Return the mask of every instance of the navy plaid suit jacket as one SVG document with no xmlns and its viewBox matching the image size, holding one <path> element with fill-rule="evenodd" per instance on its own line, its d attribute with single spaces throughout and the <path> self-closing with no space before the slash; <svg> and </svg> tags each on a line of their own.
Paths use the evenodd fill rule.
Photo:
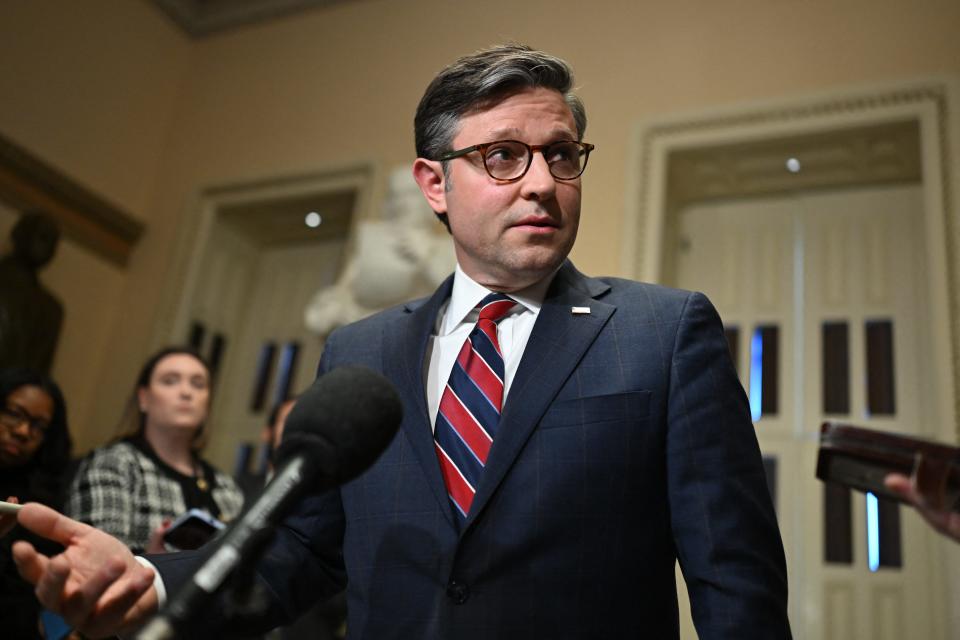
<svg viewBox="0 0 960 640">
<path fill-rule="evenodd" d="M 450 292 L 451 278 L 431 298 L 395 308 L 338 330 L 328 340 L 319 368 L 320 375 L 343 364 L 363 365 L 384 373 L 396 386 L 404 402 L 404 418 L 396 438 L 372 468 L 338 490 L 307 498 L 282 526 L 258 570 L 273 599 L 269 619 L 274 625 L 298 614 L 318 598 L 347 584 L 350 639 L 677 638 L 679 634 L 674 565 L 680 559 L 700 639 L 789 638 L 786 570 L 782 546 L 746 399 L 732 364 L 718 315 L 704 295 L 624 280 L 587 278 L 566 262 L 547 294 L 504 407 L 501 423 L 467 523 L 458 531 L 436 459 L 423 386 L 425 353 L 437 314 Z M 173 589 L 188 575 L 192 560 L 171 558 L 158 566 Z M 572 306 L 590 307 L 590 314 L 571 314 Z"/>
</svg>

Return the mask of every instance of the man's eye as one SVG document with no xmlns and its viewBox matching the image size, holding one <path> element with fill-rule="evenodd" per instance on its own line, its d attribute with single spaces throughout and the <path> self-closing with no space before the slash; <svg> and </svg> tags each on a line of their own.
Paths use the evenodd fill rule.
<svg viewBox="0 0 960 640">
<path fill-rule="evenodd" d="M 492 163 L 505 163 L 515 161 L 518 157 L 517 151 L 509 147 L 497 147 L 488 150 L 486 157 L 487 162 Z"/>
<path fill-rule="evenodd" d="M 576 145 L 564 144 L 558 144 L 548 148 L 547 159 L 548 163 L 561 162 L 570 162 L 577 158 L 578 152 Z"/>
</svg>

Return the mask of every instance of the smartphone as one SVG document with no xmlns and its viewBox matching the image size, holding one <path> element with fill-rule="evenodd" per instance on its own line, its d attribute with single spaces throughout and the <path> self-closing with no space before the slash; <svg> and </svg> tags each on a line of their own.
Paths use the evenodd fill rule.
<svg viewBox="0 0 960 640">
<path fill-rule="evenodd" d="M 211 539 L 221 530 L 225 528 L 225 524 L 212 516 L 205 510 L 193 508 L 175 520 L 163 535 L 163 540 L 166 546 L 172 550 L 192 550 L 200 547 Z"/>
</svg>

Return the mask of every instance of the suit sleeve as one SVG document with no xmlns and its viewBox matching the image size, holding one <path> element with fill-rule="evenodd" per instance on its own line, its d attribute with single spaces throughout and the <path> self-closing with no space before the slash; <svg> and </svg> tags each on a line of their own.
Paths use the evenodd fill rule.
<svg viewBox="0 0 960 640">
<path fill-rule="evenodd" d="M 783 548 L 746 397 L 731 360 L 719 316 L 705 296 L 695 292 L 688 299 L 679 322 L 672 361 L 668 407 L 667 460 L 671 524 L 680 564 L 689 592 L 695 625 L 701 640 L 726 639 L 778 639 L 791 637 L 787 615 L 787 579 Z"/>
</svg>

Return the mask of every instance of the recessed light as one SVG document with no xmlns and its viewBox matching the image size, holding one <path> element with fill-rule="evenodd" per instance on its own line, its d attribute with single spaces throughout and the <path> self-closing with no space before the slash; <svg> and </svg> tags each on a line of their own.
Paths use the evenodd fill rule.
<svg viewBox="0 0 960 640">
<path fill-rule="evenodd" d="M 799 160 L 795 157 L 787 158 L 785 165 L 787 170 L 792 173 L 799 173 L 801 169 L 801 164 Z"/>
<path fill-rule="evenodd" d="M 315 212 L 309 212 L 305 217 L 305 225 L 311 228 L 315 228 L 319 226 L 322 222 L 322 218 L 319 213 Z"/>
</svg>

